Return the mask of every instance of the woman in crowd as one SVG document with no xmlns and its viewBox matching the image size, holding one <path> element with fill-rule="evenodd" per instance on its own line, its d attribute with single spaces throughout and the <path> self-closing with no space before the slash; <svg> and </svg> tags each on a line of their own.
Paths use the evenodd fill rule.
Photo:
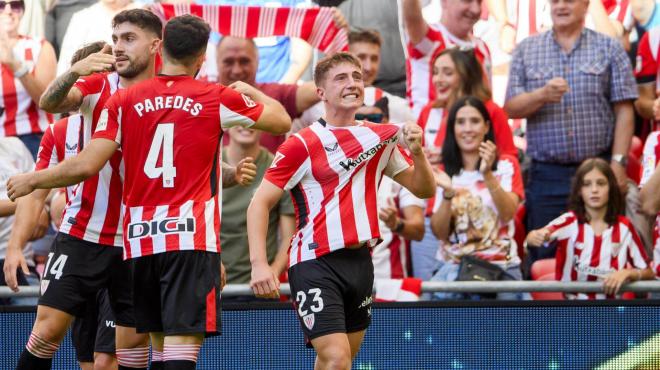
<svg viewBox="0 0 660 370">
<path fill-rule="evenodd" d="M 514 239 L 514 214 L 524 195 L 521 175 L 517 158 L 508 154 L 498 152 L 496 145 L 497 141 L 490 115 L 484 103 L 474 96 L 467 96 L 457 100 L 450 110 L 447 121 L 446 135 L 442 147 L 441 158 L 443 171 L 436 172 L 437 190 L 431 220 L 431 230 L 439 242 L 439 249 L 436 245 L 438 268 L 433 280 L 452 281 L 457 278 L 462 259 L 468 255 L 487 261 L 494 270 L 501 271 L 502 279 L 521 280 L 520 261 Z M 521 299 L 523 294 L 499 293 L 497 299 Z M 458 298 L 456 294 L 435 294 L 439 298 Z"/>
<path fill-rule="evenodd" d="M 455 101 L 465 96 L 473 96 L 484 102 L 489 115 L 497 145 L 497 152 L 501 154 L 507 154 L 517 158 L 518 152 L 514 145 L 512 132 L 508 124 L 508 117 L 502 108 L 493 102 L 490 88 L 486 82 L 483 70 L 473 51 L 462 51 L 456 48 L 443 50 L 435 59 L 433 65 L 433 82 L 437 98 L 422 109 L 418 118 L 418 124 L 425 130 L 424 141 L 424 146 L 431 164 L 441 164 L 441 148 L 446 136 L 447 127 L 446 123 L 449 109 Z M 411 257 L 414 276 L 426 281 L 430 278 L 436 263 L 434 257 L 437 249 L 438 241 L 430 231 L 430 216 L 433 210 L 429 207 L 426 211 L 425 225 L 426 229 L 424 239 L 419 242 L 411 242 Z"/>
<path fill-rule="evenodd" d="M 586 159 L 577 170 L 573 182 L 569 207 L 569 211 L 542 228 L 530 232 L 526 239 L 528 246 L 544 247 L 551 241 L 557 244 L 557 263 L 556 278 L 560 281 L 602 281 L 604 294 L 565 294 L 568 298 L 591 299 L 613 298 L 619 292 L 622 285 L 628 282 L 653 279 L 654 275 L 648 258 L 640 239 L 631 222 L 622 214 L 625 210 L 624 202 L 614 175 L 608 163 L 600 158 Z"/>
<path fill-rule="evenodd" d="M 21 139 L 35 158 L 43 131 L 52 120 L 51 116 L 38 108 L 38 102 L 41 95 L 48 85 L 55 77 L 56 57 L 52 46 L 47 41 L 34 39 L 19 34 L 18 29 L 20 21 L 24 13 L 25 5 L 23 0 L 11 0 L 4 2 L 4 7 L 0 9 L 0 61 L 1 65 L 0 82 L 0 137 L 15 136 Z"/>
</svg>

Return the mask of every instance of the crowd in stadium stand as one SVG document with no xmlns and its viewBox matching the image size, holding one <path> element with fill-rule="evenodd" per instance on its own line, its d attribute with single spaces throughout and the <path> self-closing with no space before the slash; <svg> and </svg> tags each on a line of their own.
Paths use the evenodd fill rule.
<svg viewBox="0 0 660 370">
<path fill-rule="evenodd" d="M 487 280 L 520 280 L 603 281 L 605 295 L 565 295 L 585 299 L 620 297 L 621 284 L 660 276 L 660 192 L 660 171 L 656 171 L 660 150 L 656 121 L 660 121 L 660 62 L 660 1 L 654 0 L 343 0 L 330 1 L 201 0 L 198 4 L 303 8 L 336 5 L 331 24 L 348 32 L 347 49 L 361 60 L 365 83 L 364 105 L 356 118 L 376 123 L 416 122 L 424 131 L 423 148 L 436 173 L 436 197 L 421 200 L 386 177 L 378 190 L 381 241 L 372 251 L 378 296 L 383 300 L 480 298 L 529 299 L 529 294 L 470 295 L 460 294 L 421 294 L 419 282 L 465 280 L 470 260 L 485 262 L 482 272 Z M 70 69 L 75 51 L 98 40 L 113 45 L 111 19 L 122 10 L 140 7 L 156 9 L 153 1 L 109 0 L 1 0 L 0 13 L 0 264 L 4 261 L 17 206 L 6 196 L 6 180 L 14 174 L 33 171 L 43 135 L 58 118 L 40 107 L 40 97 L 55 78 Z M 276 36 L 251 39 L 214 32 L 210 38 L 205 65 L 197 78 L 228 85 L 241 80 L 279 101 L 293 120 L 292 135 L 321 118 L 325 112 L 310 73 L 323 52 L 300 37 Z M 221 160 L 234 168 L 246 157 L 252 157 L 257 170 L 253 185 L 228 189 L 223 193 L 221 239 L 228 284 L 250 283 L 246 212 L 251 198 L 284 138 L 237 127 L 225 131 Z M 38 285 L 38 277 L 48 266 L 49 247 L 59 226 L 72 221 L 61 217 L 67 195 L 52 191 L 29 243 L 22 246 L 29 274 L 19 273 L 19 285 Z M 289 241 L 296 230 L 294 198 L 287 196 L 270 212 L 267 258 L 283 282 L 286 278 Z M 36 304 L 35 299 L 0 299 L 0 304 Z M 79 149 L 66 146 L 65 157 Z M 184 0 L 161 3 L 188 4 Z"/>
</svg>

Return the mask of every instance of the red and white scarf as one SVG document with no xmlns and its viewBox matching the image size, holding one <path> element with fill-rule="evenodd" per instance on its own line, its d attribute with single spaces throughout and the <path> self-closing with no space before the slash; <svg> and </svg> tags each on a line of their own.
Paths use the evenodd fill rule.
<svg viewBox="0 0 660 370">
<path fill-rule="evenodd" d="M 154 4 L 151 9 L 166 20 L 180 15 L 189 14 L 198 16 L 208 22 L 212 30 L 226 36 L 233 36 L 247 38 L 277 36 L 287 36 L 300 38 L 325 53 L 331 53 L 348 50 L 348 36 L 346 30 L 337 28 L 333 20 L 333 9 L 328 7 L 306 8 L 238 6 L 216 5 L 180 4 Z"/>
</svg>

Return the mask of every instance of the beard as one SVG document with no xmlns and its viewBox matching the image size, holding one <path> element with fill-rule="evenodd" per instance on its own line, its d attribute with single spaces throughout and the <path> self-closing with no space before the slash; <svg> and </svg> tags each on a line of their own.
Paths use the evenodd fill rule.
<svg viewBox="0 0 660 370">
<path fill-rule="evenodd" d="M 129 78 L 134 78 L 148 68 L 149 63 L 148 59 L 144 61 L 136 60 L 134 61 L 129 58 L 129 63 L 127 67 L 121 71 L 116 70 L 120 77 Z"/>
</svg>

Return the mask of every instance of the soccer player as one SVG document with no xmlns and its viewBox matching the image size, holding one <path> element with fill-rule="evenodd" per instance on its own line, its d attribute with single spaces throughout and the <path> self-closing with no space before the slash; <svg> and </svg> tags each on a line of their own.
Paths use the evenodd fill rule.
<svg viewBox="0 0 660 370">
<path fill-rule="evenodd" d="M 289 137 L 280 147 L 271 166 L 254 196 L 248 211 L 248 233 L 252 272 L 251 286 L 258 297 L 278 296 L 279 281 L 267 263 L 265 246 L 269 211 L 286 190 L 292 193 L 298 226 L 291 243 L 289 258 L 289 282 L 303 332 L 317 353 L 316 369 L 348 369 L 360 346 L 371 318 L 372 287 L 374 278 L 370 250 L 380 239 L 378 222 L 377 189 L 382 175 L 387 175 L 421 198 L 429 198 L 435 194 L 435 180 L 421 145 L 422 129 L 413 123 L 404 126 L 403 135 L 412 157 L 412 162 L 398 145 L 399 126 L 355 120 L 355 113 L 364 103 L 364 83 L 360 62 L 352 54 L 338 53 L 319 62 L 315 69 L 314 78 L 318 94 L 325 106 L 325 116 L 310 126 Z"/>
<path fill-rule="evenodd" d="M 8 194 L 12 200 L 38 189 L 66 186 L 96 174 L 120 147 L 125 169 L 123 201 L 124 209 L 124 256 L 134 262 L 133 289 L 135 320 L 138 332 L 151 332 L 152 338 L 163 338 L 152 345 L 163 348 L 164 369 L 194 369 L 204 335 L 217 335 L 220 325 L 220 250 L 218 233 L 220 228 L 219 191 L 220 166 L 218 151 L 223 128 L 240 125 L 279 134 L 288 132 L 291 122 L 283 107 L 277 102 L 244 83 L 235 83 L 234 89 L 198 81 L 193 78 L 203 63 L 210 27 L 199 18 L 187 15 L 171 19 L 165 26 L 162 51 L 163 67 L 159 76 L 116 93 L 102 110 L 94 137 L 80 154 L 53 168 L 10 179 L 8 183 Z"/>
<path fill-rule="evenodd" d="M 104 288 L 108 289 L 109 299 L 116 321 L 116 350 L 119 369 L 130 368 L 146 368 L 148 359 L 148 336 L 136 334 L 132 303 L 130 266 L 122 259 L 121 198 L 121 155 L 117 153 L 100 165 L 100 172 L 78 185 L 75 192 L 70 192 L 71 197 L 63 216 L 61 227 L 44 273 L 36 321 L 28 343 L 19 360 L 18 369 L 50 369 L 53 355 L 75 316 L 83 316 L 88 300 Z M 97 125 L 103 105 L 117 91 L 153 76 L 155 57 L 161 42 L 162 24 L 159 18 L 149 11 L 136 9 L 120 12 L 113 20 L 113 55 L 107 54 L 109 47 L 78 62 L 50 85 L 40 101 L 42 109 L 52 112 L 67 112 L 79 109 L 83 122 L 67 135 L 68 139 L 64 146 L 59 148 L 60 160 L 78 153 L 80 148 L 87 145 Z M 18 252 L 25 243 L 33 227 L 33 215 L 42 205 L 48 191 L 41 189 L 18 203 L 17 223 L 13 229 L 7 259 L 4 266 L 8 286 L 17 290 L 14 281 L 15 271 L 26 263 Z M 44 157 L 52 143 L 42 142 L 42 164 L 36 169 L 43 169 L 56 159 Z M 69 119 L 69 125 L 59 125 L 54 132 L 74 126 Z M 77 184 L 81 179 L 66 185 Z"/>
</svg>

